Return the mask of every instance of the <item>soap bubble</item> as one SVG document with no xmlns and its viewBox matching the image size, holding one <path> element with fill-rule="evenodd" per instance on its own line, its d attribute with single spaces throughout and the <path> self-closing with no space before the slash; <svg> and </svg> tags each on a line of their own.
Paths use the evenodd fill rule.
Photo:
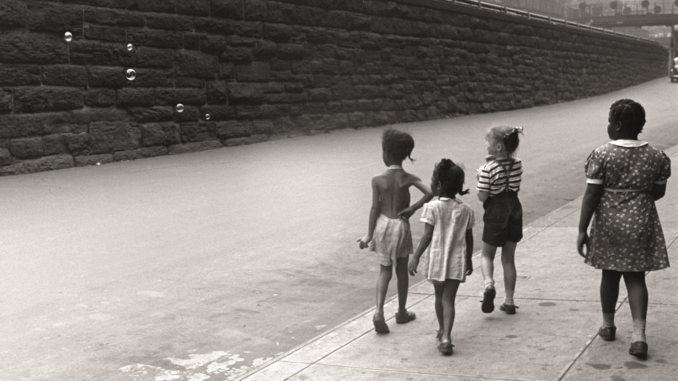
<svg viewBox="0 0 678 381">
<path fill-rule="evenodd" d="M 136 73 L 134 69 L 129 69 L 126 71 L 126 75 L 127 79 L 131 81 L 135 79 L 136 77 Z"/>
<path fill-rule="evenodd" d="M 205 120 L 210 120 L 210 114 L 205 114 Z"/>
<path fill-rule="evenodd" d="M 182 103 L 181 105 L 180 103 L 176 105 L 176 111 L 180 113 L 184 111 L 184 107 Z"/>
<path fill-rule="evenodd" d="M 127 49 L 128 51 L 132 51 L 133 49 L 133 44 L 129 43 L 128 45 L 127 43 Z"/>
<path fill-rule="evenodd" d="M 72 40 L 72 36 L 71 32 L 65 32 L 65 33 L 64 37 L 66 42 L 71 42 Z"/>
<path fill-rule="evenodd" d="M 99 166 L 102 164 L 99 162 L 97 162 L 96 165 Z"/>
</svg>

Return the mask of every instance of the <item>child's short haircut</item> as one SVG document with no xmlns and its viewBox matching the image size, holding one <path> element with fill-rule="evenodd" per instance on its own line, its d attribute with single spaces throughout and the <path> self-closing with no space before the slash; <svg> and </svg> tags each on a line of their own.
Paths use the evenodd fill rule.
<svg viewBox="0 0 678 381">
<path fill-rule="evenodd" d="M 512 158 L 515 151 L 516 151 L 519 145 L 519 138 L 518 134 L 523 132 L 523 126 L 512 127 L 514 126 L 498 125 L 500 126 L 494 126 L 490 128 L 486 136 L 489 139 L 494 142 L 499 142 L 503 143 L 507 154 Z"/>
<path fill-rule="evenodd" d="M 610 108 L 610 115 L 613 122 L 622 122 L 626 125 L 629 126 L 632 133 L 637 134 L 642 132 L 645 122 L 645 110 L 640 104 L 630 99 L 622 99 L 613 103 Z"/>
<path fill-rule="evenodd" d="M 463 190 L 465 174 L 463 169 L 452 161 L 453 160 L 443 158 L 440 162 L 435 165 L 432 177 L 432 182 L 435 186 L 439 181 L 441 185 L 440 195 L 444 197 L 453 197 L 457 194 L 464 195 L 469 193 L 469 189 Z"/>
<path fill-rule="evenodd" d="M 387 153 L 391 158 L 398 161 L 402 161 L 408 157 L 411 161 L 415 161 L 410 156 L 414 146 L 414 140 L 410 134 L 392 128 L 388 128 L 383 132 L 382 139 L 382 145 L 383 151 Z"/>
</svg>

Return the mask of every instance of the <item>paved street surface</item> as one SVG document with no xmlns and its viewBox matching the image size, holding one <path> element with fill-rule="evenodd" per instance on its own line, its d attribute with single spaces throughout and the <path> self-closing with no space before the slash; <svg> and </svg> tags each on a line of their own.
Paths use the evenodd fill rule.
<svg viewBox="0 0 678 381">
<path fill-rule="evenodd" d="M 456 301 L 456 318 L 453 330 L 454 355 L 446 358 L 438 352 L 436 334 L 438 324 L 435 316 L 433 288 L 426 280 L 411 288 L 408 309 L 417 313 L 417 319 L 405 325 L 397 325 L 393 316 L 397 310 L 397 297 L 389 301 L 387 311 L 390 334 L 380 335 L 374 332 L 372 321 L 373 309 L 359 315 L 244 378 L 248 381 L 305 380 L 323 381 L 348 380 L 586 380 L 675 380 L 678 373 L 678 322 L 675 317 L 678 312 L 675 271 L 671 269 L 649 273 L 647 280 L 650 298 L 647 325 L 649 353 L 645 361 L 628 354 L 632 324 L 626 291 L 622 285 L 616 317 L 617 336 L 615 341 L 607 342 L 598 337 L 597 331 L 602 321 L 598 291 L 600 272 L 584 264 L 575 249 L 581 202 L 579 198 L 533 222 L 525 230 L 525 239 L 520 242 L 516 254 L 518 279 L 515 304 L 520 307 L 515 315 L 507 315 L 497 308 L 492 314 L 482 314 L 479 302 L 482 298 L 482 278 L 479 266 L 459 291 Z M 678 187 L 673 186 L 657 205 L 674 267 L 678 259 Z M 678 145 L 667 151 L 672 160 L 672 172 L 678 174 Z M 497 280 L 498 290 L 496 304 L 502 304 L 503 296 L 503 280 Z"/>
<path fill-rule="evenodd" d="M 3 178 L 0 182 L 0 272 L 0 380 L 225 380 L 240 376 L 327 332 L 373 307 L 378 261 L 367 252 L 358 250 L 356 240 L 366 233 L 370 200 L 370 176 L 383 171 L 380 138 L 383 128 L 343 131 L 190 154 Z M 414 135 L 414 163 L 405 162 L 405 169 L 429 180 L 434 163 L 444 156 L 467 165 L 467 185 L 473 190 L 475 169 L 484 162 L 486 128 L 501 122 L 526 126 L 519 153 L 525 169 L 521 198 L 525 211 L 525 222 L 534 224 L 582 195 L 584 188 L 583 162 L 591 150 L 607 141 L 606 128 L 609 105 L 618 98 L 631 97 L 646 106 L 648 123 L 641 137 L 662 150 L 677 145 L 678 87 L 664 78 L 631 88 L 586 100 L 522 110 L 395 126 Z M 539 357 L 522 344 L 527 334 L 544 338 L 541 347 L 548 348 L 555 335 L 570 336 L 580 332 L 595 333 L 588 318 L 597 318 L 596 275 L 584 267 L 573 253 L 556 251 L 555 246 L 574 250 L 571 235 L 540 243 L 547 248 L 529 255 L 532 239 L 518 249 L 530 260 L 519 267 L 528 277 L 518 295 L 521 308 L 518 315 L 540 332 L 497 333 L 522 337 L 495 341 L 527 359 Z M 383 340 L 395 340 L 399 331 L 427 341 L 430 317 L 429 289 L 422 285 L 410 298 L 420 316 L 415 325 L 393 328 L 395 333 Z M 573 263 L 571 285 L 560 289 L 564 305 L 577 304 L 582 316 L 539 305 L 539 298 L 553 298 L 554 270 L 566 271 L 560 262 Z M 537 311 L 547 318 L 567 318 L 580 331 L 559 333 L 535 315 Z M 423 355 L 435 347 L 411 344 L 423 352 L 407 359 L 421 370 L 439 358 Z M 477 336 L 486 335 L 486 316 L 469 319 L 461 312 L 455 332 L 461 333 L 465 324 L 478 324 Z M 458 335 L 457 351 L 478 357 L 474 346 L 487 342 Z M 477 304 L 478 275 L 461 290 L 472 300 L 458 302 Z M 474 192 L 464 198 L 480 219 L 483 209 Z M 571 301 L 580 288 L 588 291 L 589 309 Z M 423 228 L 416 213 L 412 226 L 417 243 Z M 548 361 L 557 365 L 563 355 L 570 359 L 575 354 L 564 350 Z M 484 367 L 504 359 L 493 353 Z M 650 336 L 672 338 L 655 331 L 650 319 Z M 651 275 L 671 279 L 672 269 Z M 652 339 L 651 351 L 663 347 L 659 339 Z M 481 228 L 479 224 L 474 234 L 479 245 Z M 652 302 L 658 302 L 661 293 L 654 291 Z M 664 203 L 677 199 L 671 192 Z M 579 346 L 579 335 L 570 342 Z M 411 278 L 413 287 L 421 278 Z"/>
</svg>

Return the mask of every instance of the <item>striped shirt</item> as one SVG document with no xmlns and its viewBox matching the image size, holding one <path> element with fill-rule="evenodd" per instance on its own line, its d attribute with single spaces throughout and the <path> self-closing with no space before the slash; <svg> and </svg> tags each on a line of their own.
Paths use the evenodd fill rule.
<svg viewBox="0 0 678 381">
<path fill-rule="evenodd" d="M 511 168 L 510 176 L 506 175 L 510 165 L 510 159 L 496 161 L 494 160 L 487 163 L 478 170 L 478 181 L 477 190 L 488 192 L 490 197 L 495 196 L 503 192 L 506 187 L 507 177 L 509 178 L 509 185 L 508 190 L 516 192 L 520 191 L 520 187 L 522 172 L 522 163 L 520 159 L 515 159 Z"/>
</svg>

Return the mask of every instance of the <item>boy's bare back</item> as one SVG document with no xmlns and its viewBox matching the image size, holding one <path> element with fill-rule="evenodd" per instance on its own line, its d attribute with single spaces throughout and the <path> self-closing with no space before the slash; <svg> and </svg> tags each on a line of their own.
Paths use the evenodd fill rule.
<svg viewBox="0 0 678 381">
<path fill-rule="evenodd" d="M 373 194 L 377 194 L 379 198 L 380 213 L 389 218 L 394 219 L 400 218 L 397 214 L 410 206 L 410 194 L 409 189 L 416 182 L 422 181 L 418 177 L 408 173 L 401 169 L 389 169 L 379 175 L 374 176 L 372 180 Z"/>
</svg>

